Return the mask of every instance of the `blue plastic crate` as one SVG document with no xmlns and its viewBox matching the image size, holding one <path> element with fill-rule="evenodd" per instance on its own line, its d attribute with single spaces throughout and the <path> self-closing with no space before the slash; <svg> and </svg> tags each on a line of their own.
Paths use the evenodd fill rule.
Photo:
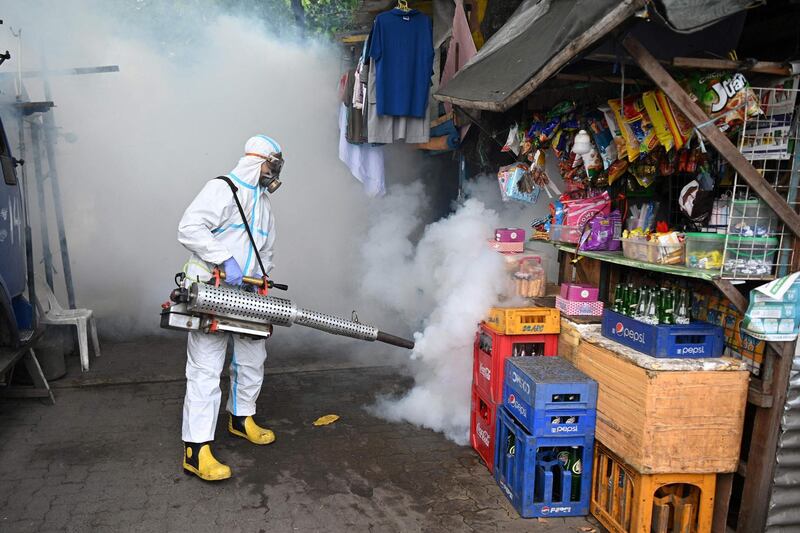
<svg viewBox="0 0 800 533">
<path fill-rule="evenodd" d="M 591 483 L 594 439 L 590 437 L 533 437 L 521 427 L 505 408 L 501 406 L 497 414 L 494 475 L 499 487 L 523 518 L 567 516 L 582 516 L 588 514 Z M 577 446 L 582 467 L 578 476 L 565 468 L 559 457 L 560 452 L 571 451 Z M 579 483 L 573 495 L 573 482 Z"/>
<path fill-rule="evenodd" d="M 721 357 L 724 349 L 724 330 L 720 327 L 704 322 L 696 322 L 686 325 L 650 325 L 610 310 L 604 310 L 602 322 L 602 335 L 619 343 L 651 356 L 659 358 L 698 358 Z"/>
<path fill-rule="evenodd" d="M 567 361 L 558 357 L 548 358 L 513 358 L 506 360 L 505 376 L 503 388 L 503 404 L 509 412 L 527 432 L 536 437 L 555 436 L 594 436 L 598 384 Z"/>
</svg>

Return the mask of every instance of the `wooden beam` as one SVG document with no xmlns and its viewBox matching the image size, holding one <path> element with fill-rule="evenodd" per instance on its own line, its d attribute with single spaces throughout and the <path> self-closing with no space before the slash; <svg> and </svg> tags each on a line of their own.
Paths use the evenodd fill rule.
<svg viewBox="0 0 800 533">
<path fill-rule="evenodd" d="M 741 313 L 745 313 L 748 307 L 748 300 L 729 280 L 721 279 L 714 279 L 713 283 L 731 302 Z"/>
<path fill-rule="evenodd" d="M 31 78 L 47 76 L 78 75 L 119 72 L 119 66 L 115 65 L 92 67 L 80 67 L 64 69 L 49 70 L 45 72 L 41 70 L 21 71 L 21 78 Z M 17 73 L 11 72 L 0 73 L 0 78 L 12 78 L 17 77 Z"/>
<path fill-rule="evenodd" d="M 785 198 L 781 197 L 756 169 L 719 129 L 685 91 L 634 36 L 629 35 L 622 41 L 625 47 L 638 64 L 672 101 L 702 133 L 706 138 L 740 175 L 757 195 L 767 203 L 795 236 L 800 236 L 800 216 L 790 206 Z"/>
<path fill-rule="evenodd" d="M 788 390 L 789 378 L 794 354 L 795 342 L 781 343 L 784 350 L 780 357 L 776 358 L 772 387 L 774 400 L 770 409 L 757 409 L 754 421 L 750 449 L 747 462 L 747 474 L 741 498 L 741 505 L 737 525 L 737 531 L 747 532 L 764 530 L 773 479 L 780 425 Z"/>
<path fill-rule="evenodd" d="M 644 84 L 648 85 L 653 84 L 651 80 L 636 79 L 628 78 L 623 79 L 619 77 L 611 77 L 590 75 L 574 74 L 561 73 L 555 75 L 554 78 L 558 80 L 602 83 L 608 83 L 618 85 L 621 83 L 625 83 L 627 85 L 640 85 Z"/>
<path fill-rule="evenodd" d="M 672 66 L 679 68 L 719 70 L 745 71 L 785 76 L 789 76 L 793 74 L 791 66 L 785 63 L 758 61 L 740 61 L 720 59 L 697 58 L 683 57 L 675 57 L 672 62 Z"/>
<path fill-rule="evenodd" d="M 734 473 L 730 473 L 717 475 L 713 517 L 712 524 L 712 533 L 726 533 L 727 527 L 727 517 L 732 490 Z"/>
</svg>

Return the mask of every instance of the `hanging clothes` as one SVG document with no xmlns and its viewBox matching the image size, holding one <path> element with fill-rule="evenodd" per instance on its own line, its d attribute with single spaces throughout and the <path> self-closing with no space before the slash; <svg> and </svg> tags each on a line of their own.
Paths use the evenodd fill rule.
<svg viewBox="0 0 800 533">
<path fill-rule="evenodd" d="M 385 178 L 384 155 L 383 146 L 372 146 L 368 144 L 351 144 L 346 137 L 348 126 L 348 108 L 341 104 L 339 116 L 340 138 L 339 143 L 339 159 L 347 165 L 354 177 L 362 183 L 365 193 L 371 197 L 381 196 L 385 194 Z"/>
<path fill-rule="evenodd" d="M 470 59 L 477 54 L 477 51 L 465 12 L 462 0 L 456 0 L 452 31 L 452 38 L 449 45 L 446 61 L 440 82 L 440 86 L 445 86 Z M 460 128 L 460 139 L 464 139 L 471 124 L 468 124 Z M 445 101 L 444 106 L 447 113 L 452 112 L 453 107 L 451 103 Z"/>
<path fill-rule="evenodd" d="M 427 143 L 430 139 L 430 110 L 426 104 L 424 118 L 419 118 L 400 116 L 388 116 L 379 114 L 377 107 L 376 72 L 371 63 L 368 70 L 367 98 L 365 104 L 365 109 L 367 116 L 367 134 L 369 143 L 389 144 L 403 139 L 406 143 Z"/>
<path fill-rule="evenodd" d="M 377 114 L 384 115 L 423 118 L 427 111 L 433 60 L 432 23 L 430 18 L 417 10 L 404 11 L 400 9 L 393 9 L 377 16 L 374 23 L 368 53 L 375 68 L 370 68 L 370 74 L 375 71 L 375 89 Z"/>
<path fill-rule="evenodd" d="M 363 113 L 363 109 L 357 108 L 353 105 L 354 96 L 356 89 L 360 89 L 360 84 L 354 70 L 349 70 L 348 76 L 342 101 L 347 110 L 347 122 L 346 137 L 348 142 L 355 144 L 359 144 L 367 142 L 367 126 L 366 119 Z"/>
</svg>

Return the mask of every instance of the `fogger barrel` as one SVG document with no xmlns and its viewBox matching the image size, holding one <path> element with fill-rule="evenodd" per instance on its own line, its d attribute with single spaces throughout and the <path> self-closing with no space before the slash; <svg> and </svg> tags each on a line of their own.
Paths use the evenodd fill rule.
<svg viewBox="0 0 800 533">
<path fill-rule="evenodd" d="M 266 323 L 288 327 L 297 324 L 333 334 L 369 341 L 378 341 L 409 349 L 414 348 L 414 342 L 383 332 L 372 326 L 311 310 L 300 308 L 290 300 L 224 287 L 216 287 L 212 285 L 194 282 L 190 287 L 187 308 L 189 312 L 226 317 L 247 322 Z"/>
</svg>

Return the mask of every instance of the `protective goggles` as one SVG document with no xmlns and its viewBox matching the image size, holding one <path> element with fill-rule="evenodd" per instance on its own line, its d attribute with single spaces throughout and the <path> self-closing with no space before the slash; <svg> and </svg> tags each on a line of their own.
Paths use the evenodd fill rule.
<svg viewBox="0 0 800 533">
<path fill-rule="evenodd" d="M 253 156 L 258 157 L 265 160 L 267 164 L 268 168 L 270 172 L 270 176 L 276 178 L 280 175 L 284 162 L 283 158 L 281 153 L 277 153 L 266 156 L 261 154 L 251 153 L 246 153 L 245 155 Z"/>
</svg>

